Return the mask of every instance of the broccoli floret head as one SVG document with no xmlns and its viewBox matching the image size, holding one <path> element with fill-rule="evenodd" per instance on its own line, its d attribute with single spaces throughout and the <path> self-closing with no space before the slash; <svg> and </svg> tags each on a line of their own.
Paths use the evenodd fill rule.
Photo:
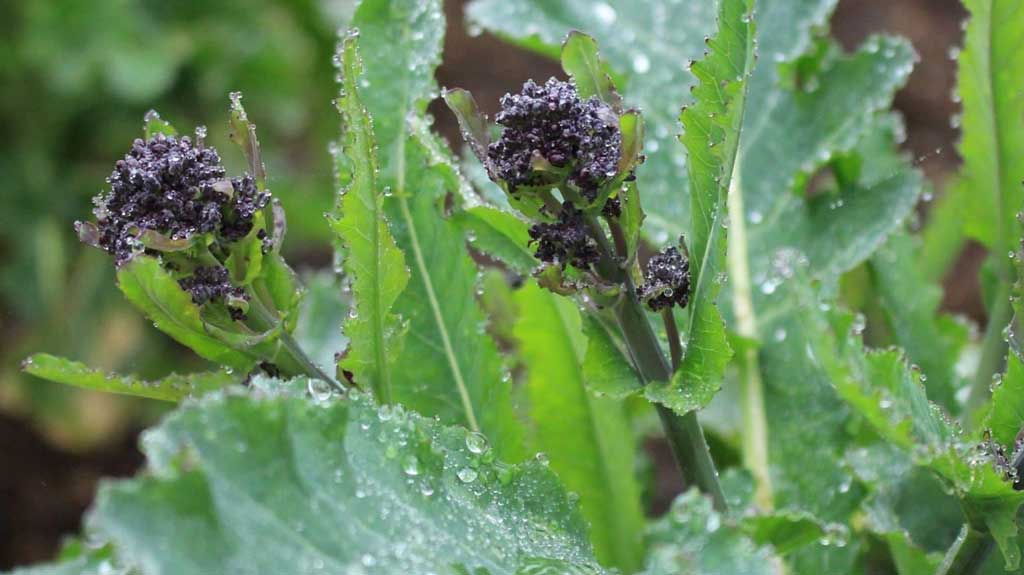
<svg viewBox="0 0 1024 575">
<path fill-rule="evenodd" d="M 537 243 L 536 257 L 542 261 L 551 263 L 570 264 L 579 269 L 586 269 L 599 260 L 599 250 L 596 241 L 587 234 L 582 212 L 566 201 L 560 210 L 557 223 L 536 223 L 529 228 L 531 243 Z"/>
<path fill-rule="evenodd" d="M 271 194 L 258 190 L 251 177 L 227 178 L 219 156 L 214 148 L 195 143 L 188 136 L 178 137 L 159 134 L 147 140 L 136 139 L 123 159 L 118 161 L 108 180 L 109 190 L 95 198 L 98 237 L 97 245 L 115 257 L 118 264 L 125 262 L 139 249 L 138 237 L 145 231 L 156 232 L 171 240 L 184 240 L 198 234 L 214 232 L 220 241 L 231 242 L 243 237 L 251 231 L 253 214 L 268 203 Z"/>
<path fill-rule="evenodd" d="M 678 304 L 680 308 L 685 308 L 689 301 L 690 276 L 688 259 L 675 246 L 671 246 L 651 257 L 648 263 L 645 273 L 645 281 L 639 288 L 639 295 L 652 311 L 659 311 Z"/>
<path fill-rule="evenodd" d="M 621 136 L 617 116 L 610 106 L 593 97 L 586 100 L 580 98 L 574 85 L 552 78 L 541 86 L 529 80 L 518 94 L 506 94 L 501 101 L 501 110 L 496 117 L 496 122 L 504 127 L 501 138 L 488 146 L 488 155 L 499 178 L 505 181 L 511 194 L 521 186 L 550 184 L 550 173 L 568 170 L 566 180 L 577 188 L 585 199 L 593 200 L 601 186 L 616 175 L 621 147 Z M 545 163 L 551 166 L 540 169 Z"/>
</svg>

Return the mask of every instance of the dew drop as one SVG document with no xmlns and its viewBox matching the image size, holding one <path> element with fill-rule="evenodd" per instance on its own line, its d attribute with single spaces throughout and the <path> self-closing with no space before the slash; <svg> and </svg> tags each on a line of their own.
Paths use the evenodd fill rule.
<svg viewBox="0 0 1024 575">
<path fill-rule="evenodd" d="M 330 400 L 333 394 L 330 384 L 323 380 L 315 378 L 309 378 L 307 385 L 308 391 L 312 399 L 317 402 L 320 403 Z"/>
<path fill-rule="evenodd" d="M 418 458 L 414 455 L 410 455 L 403 459 L 403 470 L 406 475 L 411 476 L 417 476 L 420 472 Z"/>
<path fill-rule="evenodd" d="M 471 483 L 477 479 L 478 475 L 476 470 L 467 467 L 462 469 L 457 472 L 457 478 L 464 483 Z"/>
<path fill-rule="evenodd" d="M 477 432 L 470 432 L 466 437 L 466 445 L 470 452 L 477 454 L 485 453 L 489 447 L 486 437 Z"/>
</svg>

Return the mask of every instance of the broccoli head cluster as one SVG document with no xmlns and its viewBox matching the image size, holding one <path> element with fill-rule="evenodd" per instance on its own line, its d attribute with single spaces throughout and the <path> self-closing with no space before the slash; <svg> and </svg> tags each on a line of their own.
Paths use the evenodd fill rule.
<svg viewBox="0 0 1024 575">
<path fill-rule="evenodd" d="M 536 257 L 542 261 L 551 263 L 570 264 L 579 269 L 586 269 L 599 260 L 599 251 L 597 243 L 587 232 L 582 212 L 566 201 L 560 211 L 557 222 L 551 223 L 540 222 L 532 225 L 529 230 L 531 242 L 537 244 Z"/>
<path fill-rule="evenodd" d="M 515 193 L 518 187 L 548 184 L 548 172 L 537 170 L 537 161 L 542 160 L 557 170 L 568 169 L 567 181 L 578 189 L 585 199 L 594 200 L 601 186 L 617 174 L 621 145 L 621 135 L 616 114 L 608 105 L 593 97 L 586 100 L 580 98 L 574 85 L 551 78 L 542 86 L 528 80 L 519 94 L 506 94 L 501 101 L 501 110 L 496 117 L 496 122 L 504 127 L 501 139 L 489 145 L 487 153 L 498 177 L 506 182 L 510 193 Z"/>
<path fill-rule="evenodd" d="M 259 191 L 250 175 L 227 179 L 219 156 L 214 148 L 195 144 L 187 135 L 180 138 L 158 134 L 147 141 L 136 139 L 128 153 L 118 162 L 108 180 L 110 191 L 95 198 L 99 246 L 113 255 L 119 265 L 128 260 L 139 248 L 139 236 L 146 231 L 156 232 L 172 240 L 183 240 L 198 234 L 213 232 L 221 242 L 233 242 L 246 236 L 252 229 L 253 215 L 270 201 L 270 194 Z"/>
<path fill-rule="evenodd" d="M 244 289 L 235 286 L 231 283 L 228 270 L 222 266 L 203 266 L 195 269 L 191 276 L 179 280 L 179 285 L 191 295 L 192 301 L 199 306 L 211 301 L 216 301 L 224 303 L 231 303 L 248 299 Z M 234 320 L 244 318 L 244 313 L 233 305 L 227 306 Z"/>
<path fill-rule="evenodd" d="M 690 278 L 688 259 L 675 246 L 671 246 L 651 257 L 648 263 L 645 273 L 645 281 L 639 288 L 639 295 L 652 311 L 659 311 L 677 304 L 680 308 L 685 308 L 689 301 Z"/>
</svg>

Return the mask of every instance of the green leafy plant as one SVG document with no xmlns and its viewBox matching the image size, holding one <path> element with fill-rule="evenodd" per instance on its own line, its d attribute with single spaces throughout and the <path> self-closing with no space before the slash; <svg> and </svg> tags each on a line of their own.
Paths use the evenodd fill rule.
<svg viewBox="0 0 1024 575">
<path fill-rule="evenodd" d="M 269 188 L 256 132 L 236 95 L 231 96 L 230 133 L 248 161 L 243 173 L 230 177 L 200 129 L 189 139 L 154 114 L 96 202 L 95 221 L 78 224 L 80 239 L 111 254 L 123 295 L 162 331 L 210 363 L 209 371 L 145 381 L 43 353 L 26 359 L 23 370 L 51 381 L 182 404 L 141 440 L 149 465 L 138 478 L 103 484 L 80 539 L 69 543 L 59 563 L 17 573 L 464 573 L 1019 573 L 1024 366 L 1017 316 L 1024 262 L 1020 149 L 1024 103 L 1016 70 L 1024 13 L 1014 1 L 972 0 L 961 62 L 964 167 L 927 228 L 915 234 L 914 208 L 928 184 L 896 147 L 903 126 L 889 104 L 912 70 L 916 54 L 901 38 L 873 37 L 849 54 L 827 35 L 830 0 L 625 2 L 474 0 L 466 9 L 472 24 L 559 60 L 567 78 L 529 83 L 503 98 L 493 124 L 464 89 L 438 90 L 434 80 L 446 23 L 438 0 L 362 0 L 336 51 L 342 129 L 335 160 L 340 192 L 329 218 L 339 273 L 298 279 L 281 254 L 286 215 Z M 937 278 L 951 260 L 932 255 L 967 238 L 992 248 L 981 279 L 989 289 L 989 325 L 980 339 L 938 310 Z M 647 517 L 644 436 L 666 441 L 687 489 L 661 517 Z M 460 124 L 467 151 L 460 160 L 432 130 L 427 104 L 441 96 Z M 863 293 L 850 298 L 845 280 L 856 275 Z"/>
</svg>

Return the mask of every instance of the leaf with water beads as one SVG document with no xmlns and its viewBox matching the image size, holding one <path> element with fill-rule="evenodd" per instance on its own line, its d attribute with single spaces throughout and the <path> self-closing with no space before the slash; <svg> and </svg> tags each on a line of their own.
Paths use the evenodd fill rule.
<svg viewBox="0 0 1024 575">
<path fill-rule="evenodd" d="M 716 276 L 725 268 L 726 242 L 724 224 L 728 218 L 726 203 L 737 162 L 746 105 L 747 81 L 754 66 L 755 28 L 751 17 L 752 1 L 721 2 L 719 16 L 719 33 L 709 41 L 706 58 L 693 64 L 691 70 L 699 82 L 694 90 L 696 104 L 679 115 L 685 131 L 680 138 L 690 155 L 689 170 L 691 197 L 690 272 L 693 285 L 684 357 L 671 381 L 652 384 L 645 391 L 647 398 L 661 403 L 681 414 L 706 406 L 720 387 L 726 365 L 732 354 L 716 301 L 720 286 Z"/>
<path fill-rule="evenodd" d="M 562 565 L 563 572 L 604 573 L 593 558 L 580 515 L 550 470 L 536 462 L 513 466 L 487 461 L 487 454 L 464 429 L 446 426 L 396 407 L 375 407 L 366 397 L 356 393 L 347 399 L 322 402 L 291 398 L 212 397 L 175 414 L 142 439 L 152 475 L 104 485 L 89 519 L 90 527 L 113 540 L 120 557 L 144 574 L 166 572 L 184 575 L 219 573 L 336 573 L 350 570 L 409 573 L 486 570 L 493 575 L 522 573 L 526 566 L 542 563 Z"/>
<path fill-rule="evenodd" d="M 362 66 L 357 50 L 358 35 L 349 33 L 339 48 L 342 89 L 336 104 L 344 122 L 344 152 L 350 164 L 351 176 L 349 185 L 340 195 L 336 214 L 329 217 L 331 226 L 344 246 L 345 254 L 342 264 L 352 283 L 353 302 L 352 313 L 344 325 L 351 343 L 340 363 L 341 367 L 352 372 L 359 384 L 373 390 L 379 401 L 387 403 L 394 399 L 392 372 L 405 332 L 401 321 L 392 311 L 393 305 L 408 283 L 410 275 L 403 252 L 397 247 L 384 212 L 384 188 L 378 177 L 376 144 L 371 117 L 363 105 L 357 84 L 362 75 Z"/>
<path fill-rule="evenodd" d="M 239 377 L 228 370 L 179 375 L 173 374 L 154 381 L 146 381 L 133 376 L 107 373 L 89 367 L 84 364 L 48 354 L 36 354 L 23 361 L 22 368 L 25 372 L 50 381 L 93 390 L 175 402 L 227 386 L 238 382 Z"/>
</svg>

